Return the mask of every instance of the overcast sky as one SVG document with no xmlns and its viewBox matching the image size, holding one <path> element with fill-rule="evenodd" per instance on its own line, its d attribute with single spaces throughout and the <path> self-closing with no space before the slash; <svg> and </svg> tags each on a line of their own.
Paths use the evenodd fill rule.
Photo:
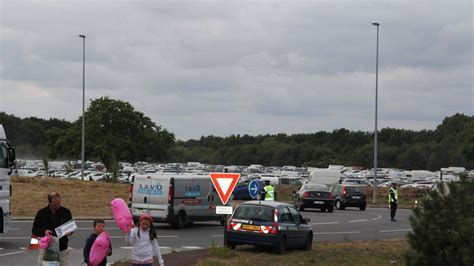
<svg viewBox="0 0 474 266">
<path fill-rule="evenodd" d="M 70 121 L 76 120 L 82 111 L 82 41 L 77 34 L 86 34 L 86 105 L 93 99 L 103 96 L 126 101 L 182 140 L 210 135 L 227 136 L 232 134 L 305 133 L 342 128 L 353 130 L 372 131 L 374 127 L 376 28 L 370 24 L 374 21 L 380 22 L 379 67 L 379 128 L 433 129 L 446 117 L 458 112 L 474 115 L 473 62 L 473 1 L 373 1 L 168 1 L 39 1 L 0 0 L 0 50 L 0 110 L 20 117 L 63 118 Z"/>
</svg>

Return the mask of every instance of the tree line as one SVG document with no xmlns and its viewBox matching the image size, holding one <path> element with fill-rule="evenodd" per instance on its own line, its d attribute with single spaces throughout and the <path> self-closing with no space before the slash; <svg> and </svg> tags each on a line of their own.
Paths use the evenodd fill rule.
<svg viewBox="0 0 474 266">
<path fill-rule="evenodd" d="M 86 160 L 100 160 L 110 169 L 117 168 L 117 161 L 180 162 L 197 161 L 210 164 L 239 165 L 260 164 L 268 166 L 292 165 L 299 166 L 326 167 L 330 164 L 355 165 L 369 168 L 373 166 L 373 132 L 352 131 L 342 128 L 330 132 L 320 131 L 315 133 L 290 135 L 284 134 L 250 136 L 246 135 L 232 135 L 227 137 L 203 136 L 199 139 L 186 141 L 176 140 L 174 134 L 154 123 L 149 117 L 135 110 L 131 104 L 123 101 L 103 97 L 92 101 L 86 112 Z M 442 167 L 455 166 L 463 166 L 469 169 L 474 169 L 474 117 L 458 113 L 446 118 L 433 130 L 416 131 L 403 129 L 387 128 L 381 129 L 378 135 L 378 166 L 406 169 L 419 169 L 438 170 Z M 81 147 L 81 126 L 82 116 L 73 122 L 54 118 L 44 119 L 33 117 L 21 118 L 0 111 L 0 122 L 4 127 L 9 140 L 17 149 L 18 158 L 80 159 Z"/>
</svg>

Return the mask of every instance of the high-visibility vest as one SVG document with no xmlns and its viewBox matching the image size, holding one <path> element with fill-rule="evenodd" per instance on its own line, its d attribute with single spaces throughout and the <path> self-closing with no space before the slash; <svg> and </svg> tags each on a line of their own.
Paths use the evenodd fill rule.
<svg viewBox="0 0 474 266">
<path fill-rule="evenodd" d="M 264 187 L 266 193 L 265 196 L 265 200 L 274 201 L 274 190 L 273 186 L 269 185 Z"/>
<path fill-rule="evenodd" d="M 390 188 L 389 191 L 388 196 L 388 200 L 389 204 L 393 202 L 399 203 L 398 202 L 398 191 L 396 189 L 392 188 Z M 391 195 L 391 191 L 392 192 L 394 193 L 395 201 L 393 201 L 393 200 L 390 195 Z"/>
</svg>

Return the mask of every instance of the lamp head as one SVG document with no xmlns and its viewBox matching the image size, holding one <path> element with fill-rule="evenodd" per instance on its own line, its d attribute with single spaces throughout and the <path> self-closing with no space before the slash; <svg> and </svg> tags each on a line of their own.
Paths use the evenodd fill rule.
<svg viewBox="0 0 474 266">
<path fill-rule="evenodd" d="M 86 36 L 81 34 L 82 35 L 77 35 L 81 38 L 86 38 Z"/>
</svg>

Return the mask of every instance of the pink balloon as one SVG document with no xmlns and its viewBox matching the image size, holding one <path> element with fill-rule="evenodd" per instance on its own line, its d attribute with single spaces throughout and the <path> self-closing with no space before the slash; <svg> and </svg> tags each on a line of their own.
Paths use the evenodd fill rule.
<svg viewBox="0 0 474 266">
<path fill-rule="evenodd" d="M 51 235 L 49 235 L 42 237 L 39 241 L 39 248 L 42 249 L 47 249 L 49 246 L 51 239 Z"/>
<path fill-rule="evenodd" d="M 115 198 L 117 199 L 112 200 L 111 204 L 112 206 L 112 211 L 115 222 L 120 229 L 125 233 L 129 232 L 131 228 L 131 224 L 133 223 L 133 219 L 128 207 L 124 200 L 120 198 Z"/>
<path fill-rule="evenodd" d="M 109 236 L 107 232 L 103 232 L 96 238 L 92 246 L 89 257 L 89 263 L 93 265 L 99 265 L 109 252 L 110 243 Z"/>
</svg>

